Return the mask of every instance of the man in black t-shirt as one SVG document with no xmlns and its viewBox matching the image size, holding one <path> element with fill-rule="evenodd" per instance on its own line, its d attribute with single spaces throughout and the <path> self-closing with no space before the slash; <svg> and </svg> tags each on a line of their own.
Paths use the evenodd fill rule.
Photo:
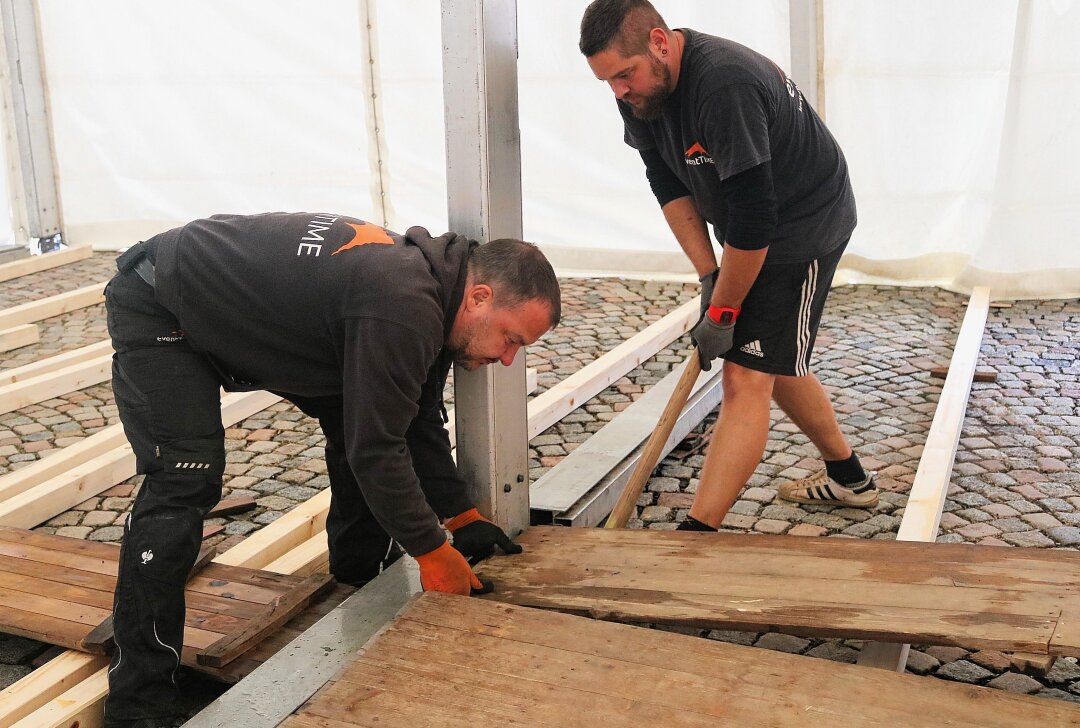
<svg viewBox="0 0 1080 728">
<path fill-rule="evenodd" d="M 879 500 L 872 473 L 866 473 L 840 430 L 825 391 L 808 368 L 816 332 L 835 268 L 856 224 L 856 210 L 844 156 L 827 128 L 784 72 L 765 57 L 734 42 L 688 29 L 671 30 L 648 0 L 596 0 L 584 11 L 579 46 L 595 76 L 612 87 L 624 122 L 624 141 L 641 154 L 652 190 L 675 237 L 700 276 L 702 316 L 692 333 L 705 371 L 720 356 L 724 362 L 724 401 L 694 503 L 681 530 L 716 530 L 761 459 L 768 433 L 771 397 L 818 447 L 827 467 L 806 480 L 782 484 L 779 495 L 794 502 L 835 504 L 873 508 Z M 724 251 L 719 268 L 706 224 L 710 224 Z"/>
</svg>

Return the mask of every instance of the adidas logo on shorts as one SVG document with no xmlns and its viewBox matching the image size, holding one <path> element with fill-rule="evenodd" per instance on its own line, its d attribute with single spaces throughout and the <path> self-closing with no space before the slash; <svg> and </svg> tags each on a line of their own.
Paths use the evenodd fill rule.
<svg viewBox="0 0 1080 728">
<path fill-rule="evenodd" d="M 755 340 L 745 345 L 740 348 L 740 351 L 760 358 L 764 358 L 764 353 L 761 348 L 760 342 L 759 340 Z"/>
</svg>

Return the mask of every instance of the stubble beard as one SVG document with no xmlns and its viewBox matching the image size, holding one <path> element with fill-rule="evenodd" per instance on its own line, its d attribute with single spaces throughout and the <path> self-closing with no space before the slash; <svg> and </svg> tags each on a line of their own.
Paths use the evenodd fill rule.
<svg viewBox="0 0 1080 728">
<path fill-rule="evenodd" d="M 668 66 L 650 54 L 650 66 L 653 79 L 659 82 L 655 91 L 648 95 L 641 97 L 641 105 L 630 105 L 633 116 L 645 121 L 651 121 L 659 118 L 663 110 L 665 102 L 672 92 L 672 79 L 671 72 Z"/>
</svg>

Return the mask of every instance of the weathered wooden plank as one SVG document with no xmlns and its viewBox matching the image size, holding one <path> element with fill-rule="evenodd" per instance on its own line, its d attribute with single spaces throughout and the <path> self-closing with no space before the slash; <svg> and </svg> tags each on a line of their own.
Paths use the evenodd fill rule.
<svg viewBox="0 0 1080 728">
<path fill-rule="evenodd" d="M 1080 657 L 1080 608 L 1078 608 L 1078 600 L 1074 599 L 1063 612 L 1058 622 L 1057 627 L 1050 642 L 1050 654 L 1058 656 L 1067 656 Z"/>
<path fill-rule="evenodd" d="M 1035 590 L 1010 577 L 1021 570 L 1014 567 L 993 578 L 965 576 L 966 571 L 979 568 L 983 550 L 987 560 L 999 562 L 1017 549 L 935 544 L 886 544 L 905 556 L 897 565 L 882 544 L 864 540 L 806 540 L 807 554 L 802 543 L 784 537 L 532 527 L 518 539 L 526 551 L 521 555 L 491 558 L 477 567 L 478 573 L 493 580 L 499 588 L 490 599 L 613 620 L 728 629 L 787 632 L 794 634 L 1039 652 L 1046 652 L 1063 608 L 1080 597 L 1075 581 Z M 1029 576 L 1040 570 L 1029 554 L 1021 563 Z M 935 559 L 939 551 L 949 551 L 953 561 L 943 568 Z M 1065 552 L 1074 567 L 1080 564 L 1080 553 Z M 920 550 L 925 568 L 913 568 Z M 1061 551 L 1048 560 L 1060 568 Z"/>
<path fill-rule="evenodd" d="M 222 500 L 207 513 L 207 518 L 221 517 L 255 509 L 257 506 L 255 499 L 249 496 L 244 496 L 240 497 L 235 497 Z"/>
<path fill-rule="evenodd" d="M 602 622 L 428 592 L 411 603 L 388 628 L 375 637 L 339 678 L 309 701 L 285 726 L 490 726 L 549 726 L 561 728 L 613 728 L 624 725 L 707 726 L 718 725 L 767 725 L 787 728 L 902 726 L 914 728 L 947 725 L 969 728 L 1002 728 L 1019 725 L 1071 725 L 1080 718 L 1080 709 L 1069 704 L 925 678 L 859 669 L 854 666 Z"/>
<path fill-rule="evenodd" d="M 237 658 L 302 610 L 314 599 L 332 589 L 334 585 L 333 577 L 326 575 L 313 575 L 306 578 L 302 584 L 294 587 L 287 593 L 268 605 L 264 613 L 249 621 L 243 629 L 224 637 L 197 656 L 199 664 L 220 668 Z"/>
</svg>

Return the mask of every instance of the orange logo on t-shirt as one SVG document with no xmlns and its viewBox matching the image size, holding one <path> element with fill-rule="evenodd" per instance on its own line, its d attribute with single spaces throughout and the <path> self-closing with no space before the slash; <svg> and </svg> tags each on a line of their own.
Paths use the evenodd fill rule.
<svg viewBox="0 0 1080 728">
<path fill-rule="evenodd" d="M 686 150 L 685 155 L 687 158 L 691 157 L 696 154 L 708 156 L 708 153 L 699 142 L 695 142 L 691 147 Z"/>
<path fill-rule="evenodd" d="M 365 222 L 360 224 L 348 224 L 355 232 L 353 238 L 331 254 L 336 255 L 345 250 L 373 243 L 387 245 L 393 245 L 394 241 L 382 227 L 369 223 Z"/>
</svg>

